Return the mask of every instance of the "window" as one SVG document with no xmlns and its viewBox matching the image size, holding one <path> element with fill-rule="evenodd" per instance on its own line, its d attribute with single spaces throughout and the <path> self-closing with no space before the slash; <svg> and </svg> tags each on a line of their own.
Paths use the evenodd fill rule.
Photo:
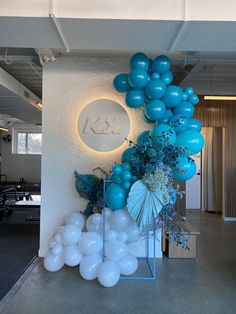
<svg viewBox="0 0 236 314">
<path fill-rule="evenodd" d="M 15 129 L 14 132 L 14 142 L 13 153 L 18 154 L 41 154 L 42 140 L 42 135 L 41 131 L 37 130 L 36 131 L 32 130 L 25 130 Z"/>
</svg>

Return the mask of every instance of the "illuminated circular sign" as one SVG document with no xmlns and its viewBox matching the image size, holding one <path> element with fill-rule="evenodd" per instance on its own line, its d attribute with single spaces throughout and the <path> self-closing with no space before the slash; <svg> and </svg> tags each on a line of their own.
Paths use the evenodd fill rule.
<svg viewBox="0 0 236 314">
<path fill-rule="evenodd" d="M 106 99 L 98 99 L 88 104 L 81 112 L 79 116 L 77 126 L 80 137 L 86 146 L 94 150 L 100 152 L 108 152 L 120 147 L 125 141 L 129 134 L 130 130 L 130 120 L 127 111 L 118 103 L 114 101 Z"/>
</svg>

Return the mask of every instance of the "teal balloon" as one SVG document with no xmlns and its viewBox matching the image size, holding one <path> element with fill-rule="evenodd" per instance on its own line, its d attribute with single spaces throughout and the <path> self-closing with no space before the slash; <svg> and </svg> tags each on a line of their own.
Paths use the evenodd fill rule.
<svg viewBox="0 0 236 314">
<path fill-rule="evenodd" d="M 161 75 L 159 73 L 155 72 L 151 74 L 151 79 L 153 80 L 162 78 L 161 77 Z"/>
<path fill-rule="evenodd" d="M 168 124 L 170 119 L 170 118 L 174 116 L 172 110 L 168 108 L 167 108 L 165 112 L 165 114 L 163 118 L 158 120 L 158 123 L 161 124 Z"/>
<path fill-rule="evenodd" d="M 129 190 L 131 186 L 131 182 L 127 181 L 124 181 L 122 184 L 122 186 L 125 190 Z"/>
<path fill-rule="evenodd" d="M 154 123 L 157 121 L 155 120 L 151 120 L 146 116 L 145 111 L 144 109 L 143 113 L 144 117 L 144 120 L 148 123 Z"/>
<path fill-rule="evenodd" d="M 164 103 L 160 100 L 154 100 L 147 102 L 145 108 L 145 115 L 151 120 L 158 120 L 164 118 L 165 113 L 166 109 L 166 107 Z"/>
<path fill-rule="evenodd" d="M 122 163 L 121 167 L 122 165 L 122 170 L 126 170 L 130 171 L 131 169 L 131 164 L 129 162 L 126 162 Z"/>
<path fill-rule="evenodd" d="M 113 174 L 118 175 L 120 175 L 122 173 L 122 169 L 123 170 L 121 165 L 116 165 L 112 167 L 112 170 Z"/>
<path fill-rule="evenodd" d="M 141 69 L 137 68 L 138 69 L 134 69 L 129 73 L 128 77 L 129 83 L 132 88 L 137 90 L 145 87 L 148 81 L 149 77 L 146 71 L 145 71 Z"/>
<path fill-rule="evenodd" d="M 144 53 L 140 53 L 140 52 L 133 55 L 130 60 L 130 67 L 133 69 L 138 69 L 143 70 L 147 72 L 149 68 L 149 59 Z"/>
<path fill-rule="evenodd" d="M 124 208 L 126 206 L 127 198 L 127 194 L 126 190 L 123 189 L 122 186 L 116 183 L 112 183 L 107 189 L 105 195 L 105 200 L 107 207 L 112 208 L 110 209 L 116 210 Z"/>
<path fill-rule="evenodd" d="M 142 106 L 144 104 L 145 100 L 145 96 L 143 91 L 141 90 L 131 90 L 126 93 L 126 97 L 125 101 L 128 107 L 131 108 L 138 108 Z"/>
<path fill-rule="evenodd" d="M 149 133 L 150 133 L 149 131 L 145 131 L 143 132 L 138 136 L 137 140 L 137 144 L 140 145 L 146 142 L 149 137 Z"/>
<path fill-rule="evenodd" d="M 169 123 L 170 126 L 174 128 L 175 132 L 178 133 L 185 131 L 189 126 L 189 119 L 185 118 L 182 114 L 177 114 L 170 118 Z"/>
<path fill-rule="evenodd" d="M 190 179 L 195 175 L 196 171 L 196 165 L 193 159 L 186 157 L 184 157 L 177 163 L 176 168 L 173 169 L 173 176 L 174 180 L 179 181 L 186 181 Z"/>
<path fill-rule="evenodd" d="M 137 150 L 135 148 L 131 147 L 131 148 L 126 149 L 122 154 L 121 158 L 122 162 L 123 163 L 128 161 L 128 162 L 132 160 L 136 159 L 137 154 Z"/>
<path fill-rule="evenodd" d="M 164 82 L 159 79 L 152 79 L 148 81 L 146 86 L 145 89 L 145 93 L 148 98 L 153 99 L 159 99 L 163 97 L 165 93 L 166 89 L 166 86 Z"/>
<path fill-rule="evenodd" d="M 191 155 L 199 153 L 202 149 L 204 145 L 204 140 L 203 136 L 199 132 L 192 130 L 187 130 L 183 132 L 178 134 L 176 140 L 176 146 L 182 146 L 186 148 L 189 155 Z"/>
<path fill-rule="evenodd" d="M 189 120 L 189 124 L 188 129 L 194 130 L 198 132 L 201 132 L 202 127 L 202 123 L 197 119 L 194 118 L 190 119 Z"/>
<path fill-rule="evenodd" d="M 115 77 L 113 81 L 113 85 L 116 91 L 118 91 L 120 93 L 126 92 L 130 90 L 130 86 L 128 80 L 128 74 L 123 73 L 121 74 L 120 74 Z"/>
<path fill-rule="evenodd" d="M 162 99 L 166 106 L 170 108 L 172 108 L 178 106 L 182 100 L 183 91 L 182 90 L 180 87 L 173 85 L 169 85 L 166 90 L 164 97 Z"/>
<path fill-rule="evenodd" d="M 188 97 L 192 96 L 194 93 L 194 89 L 190 86 L 191 87 L 187 87 L 184 91 L 184 93 L 186 93 Z"/>
<path fill-rule="evenodd" d="M 194 109 L 193 105 L 189 102 L 187 101 L 183 101 L 185 102 L 182 102 L 177 106 L 174 108 L 174 114 L 181 114 L 186 118 L 190 118 L 192 117 L 194 113 Z"/>
<path fill-rule="evenodd" d="M 166 124 L 157 124 L 150 133 L 151 138 L 154 143 L 161 144 L 165 146 L 166 146 L 169 144 L 175 145 L 176 139 L 176 134 L 173 128 L 170 126 Z"/>
<path fill-rule="evenodd" d="M 197 95 L 196 94 L 192 94 L 194 95 L 191 95 L 188 99 L 189 102 L 193 104 L 191 105 L 197 105 L 199 101 L 199 99 Z"/>
<path fill-rule="evenodd" d="M 122 181 L 124 182 L 125 181 L 129 181 L 132 177 L 132 173 L 131 175 L 130 171 L 126 170 L 124 170 L 121 174 L 120 176 Z"/>
<path fill-rule="evenodd" d="M 174 74 L 170 71 L 169 71 L 165 72 L 165 73 L 161 75 L 161 79 L 166 85 L 170 85 L 172 82 L 174 78 L 173 75 Z"/>
<path fill-rule="evenodd" d="M 162 74 L 168 71 L 169 71 L 171 65 L 171 61 L 170 60 L 167 56 L 161 55 L 157 57 L 156 57 L 153 62 L 152 65 L 152 71 L 155 72 L 159 72 L 157 73 Z"/>
<path fill-rule="evenodd" d="M 182 97 L 182 101 L 187 101 L 188 97 L 188 94 L 184 92 L 183 91 Z"/>
</svg>

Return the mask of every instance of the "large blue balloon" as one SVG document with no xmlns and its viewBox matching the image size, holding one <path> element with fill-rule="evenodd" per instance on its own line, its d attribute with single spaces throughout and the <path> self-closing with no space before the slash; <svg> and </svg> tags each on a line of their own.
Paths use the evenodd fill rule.
<svg viewBox="0 0 236 314">
<path fill-rule="evenodd" d="M 182 97 L 182 101 L 187 101 L 188 97 L 188 95 L 184 90 Z"/>
<path fill-rule="evenodd" d="M 143 91 L 141 90 L 131 90 L 127 92 L 125 101 L 128 107 L 132 108 L 136 108 L 140 107 L 144 104 L 145 100 L 145 96 Z"/>
<path fill-rule="evenodd" d="M 106 205 L 110 208 L 114 210 L 121 209 L 126 206 L 127 198 L 127 193 L 120 185 L 116 183 L 112 183 L 107 189 L 105 195 L 105 199 Z"/>
<path fill-rule="evenodd" d="M 165 114 L 166 108 L 165 104 L 160 100 L 153 100 L 146 103 L 145 109 L 145 113 L 147 117 L 151 120 L 156 120 L 161 119 L 163 118 Z"/>
<path fill-rule="evenodd" d="M 159 73 L 155 72 L 151 74 L 151 79 L 154 79 L 152 80 L 156 79 L 160 79 L 161 77 L 161 75 Z"/>
<path fill-rule="evenodd" d="M 149 68 L 149 59 L 145 54 L 141 53 L 137 53 L 133 55 L 130 60 L 130 66 L 133 70 L 134 68 L 143 70 L 147 72 Z"/>
<path fill-rule="evenodd" d="M 152 71 L 155 72 L 159 72 L 157 73 L 162 74 L 168 71 L 169 71 L 171 63 L 170 59 L 167 56 L 161 55 L 157 57 L 156 57 L 153 62 L 152 65 Z"/>
<path fill-rule="evenodd" d="M 165 124 L 169 123 L 170 118 L 174 116 L 172 110 L 168 108 L 167 108 L 165 112 L 165 114 L 163 118 L 158 120 L 158 123 L 161 124 Z"/>
<path fill-rule="evenodd" d="M 172 83 L 174 76 L 173 78 L 173 73 L 170 71 L 169 71 L 165 72 L 165 73 L 161 75 L 161 79 L 166 85 L 170 85 Z"/>
<path fill-rule="evenodd" d="M 174 108 L 174 114 L 181 114 L 185 117 L 187 118 L 191 118 L 192 117 L 194 113 L 194 109 L 193 105 L 189 102 L 188 101 L 184 101 L 179 104 L 179 105 Z"/>
<path fill-rule="evenodd" d="M 136 159 L 137 154 L 137 150 L 134 148 L 133 147 L 126 149 L 122 154 L 121 161 L 122 159 L 122 163 L 130 161 Z"/>
<path fill-rule="evenodd" d="M 202 128 L 202 123 L 197 119 L 191 118 L 193 119 L 189 119 L 189 124 L 188 129 L 194 130 L 198 132 L 200 132 Z"/>
<path fill-rule="evenodd" d="M 128 80 L 128 74 L 123 73 L 118 75 L 114 78 L 113 83 L 114 87 L 116 90 L 117 91 L 121 93 L 123 92 L 127 92 L 130 88 L 130 86 Z"/>
<path fill-rule="evenodd" d="M 137 140 L 137 144 L 139 145 L 146 142 L 149 137 L 149 133 L 150 133 L 149 131 L 145 131 L 143 132 L 138 136 Z"/>
<path fill-rule="evenodd" d="M 192 96 L 194 93 L 194 89 L 191 87 L 187 87 L 184 91 L 184 93 L 186 93 L 188 97 Z"/>
<path fill-rule="evenodd" d="M 186 148 L 187 149 L 187 153 L 190 155 L 196 154 L 200 152 L 204 145 L 204 140 L 203 136 L 199 132 L 192 130 L 187 130 L 183 132 L 178 134 L 176 140 L 176 146 L 182 146 Z"/>
<path fill-rule="evenodd" d="M 191 105 L 197 105 L 199 101 L 199 99 L 197 95 L 196 94 L 192 94 L 194 95 L 191 95 L 188 99 L 189 102 L 193 104 Z"/>
<path fill-rule="evenodd" d="M 187 117 L 186 119 L 182 114 L 178 114 L 170 118 L 169 123 L 169 125 L 173 127 L 176 133 L 179 133 L 185 131 L 187 128 L 188 130 L 189 124 Z"/>
<path fill-rule="evenodd" d="M 196 172 L 196 166 L 195 162 L 191 158 L 185 157 L 178 162 L 175 169 L 173 169 L 173 176 L 174 180 L 179 181 L 186 181 L 192 178 Z"/>
<path fill-rule="evenodd" d="M 157 124 L 150 133 L 150 135 L 154 143 L 156 143 L 161 144 L 165 146 L 169 144 L 170 144 L 174 145 L 176 141 L 176 134 L 173 128 L 170 126 L 166 124 Z"/>
<path fill-rule="evenodd" d="M 164 82 L 159 79 L 152 79 L 148 81 L 146 86 L 145 89 L 145 94 L 146 94 L 148 98 L 153 99 L 159 99 L 163 97 L 165 93 L 166 89 L 166 86 Z"/>
<path fill-rule="evenodd" d="M 139 69 L 134 69 L 130 72 L 128 77 L 130 86 L 134 89 L 139 90 L 137 89 L 141 89 L 145 87 L 148 81 L 149 77 L 146 71 L 143 70 L 138 68 Z"/>
<path fill-rule="evenodd" d="M 147 123 L 154 123 L 157 121 L 155 120 L 151 120 L 146 116 L 145 111 L 143 111 L 144 119 Z"/>
<path fill-rule="evenodd" d="M 182 90 L 179 86 L 171 85 L 169 85 L 166 90 L 165 94 L 162 100 L 163 100 L 167 107 L 172 108 L 178 106 L 182 100 L 183 91 Z"/>
</svg>

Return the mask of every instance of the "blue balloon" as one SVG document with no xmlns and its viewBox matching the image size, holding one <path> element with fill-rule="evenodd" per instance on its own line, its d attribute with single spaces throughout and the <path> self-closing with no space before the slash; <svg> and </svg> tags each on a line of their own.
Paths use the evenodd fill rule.
<svg viewBox="0 0 236 314">
<path fill-rule="evenodd" d="M 132 175 L 130 171 L 126 170 L 124 170 L 121 174 L 121 179 L 124 183 L 124 181 L 129 181 L 132 177 Z"/>
<path fill-rule="evenodd" d="M 110 177 L 110 181 L 111 180 L 118 184 L 121 184 L 122 182 L 120 175 L 114 174 Z"/>
<path fill-rule="evenodd" d="M 189 124 L 188 129 L 194 130 L 198 132 L 201 132 L 202 127 L 202 123 L 197 119 L 191 118 L 193 119 L 189 119 Z"/>
<path fill-rule="evenodd" d="M 188 97 L 188 94 L 184 92 L 183 91 L 182 100 L 183 101 L 187 101 Z"/>
<path fill-rule="evenodd" d="M 129 181 L 125 181 L 122 183 L 122 187 L 126 190 L 129 190 L 131 186 L 131 183 Z"/>
<path fill-rule="evenodd" d="M 166 106 L 170 108 L 178 106 L 182 100 L 183 91 L 182 90 L 180 87 L 173 85 L 169 85 L 166 90 L 164 97 L 162 99 Z"/>
<path fill-rule="evenodd" d="M 186 93 L 188 97 L 192 96 L 194 93 L 194 89 L 191 87 L 187 87 L 184 91 L 184 93 Z"/>
<path fill-rule="evenodd" d="M 112 183 L 107 189 L 105 195 L 105 199 L 106 205 L 110 208 L 114 210 L 121 209 L 126 206 L 127 198 L 127 193 L 120 185 L 116 183 Z"/>
<path fill-rule="evenodd" d="M 134 89 L 139 90 L 137 89 L 141 89 L 145 87 L 148 81 L 149 77 L 146 71 L 145 71 L 141 69 L 133 69 L 129 74 L 128 78 L 130 86 Z"/>
<path fill-rule="evenodd" d="M 157 121 L 155 120 L 150 120 L 146 115 L 144 110 L 143 112 L 145 121 L 148 123 L 154 123 Z"/>
<path fill-rule="evenodd" d="M 123 170 L 127 170 L 130 171 L 131 170 L 131 166 L 129 162 L 125 162 L 123 163 L 122 164 L 122 168 Z"/>
<path fill-rule="evenodd" d="M 125 101 L 128 107 L 131 108 L 136 108 L 140 107 L 144 104 L 145 100 L 145 96 L 143 91 L 141 90 L 131 90 L 127 92 Z"/>
<path fill-rule="evenodd" d="M 197 95 L 195 94 L 194 94 L 188 98 L 188 100 L 191 104 L 192 102 L 192 105 L 197 105 L 199 101 L 199 99 Z"/>
<path fill-rule="evenodd" d="M 150 133 L 151 138 L 154 143 L 162 144 L 162 145 L 166 146 L 170 144 L 174 145 L 176 141 L 176 134 L 173 128 L 170 126 L 166 124 L 157 124 Z"/>
<path fill-rule="evenodd" d="M 172 110 L 168 108 L 167 108 L 165 112 L 165 114 L 163 118 L 158 120 L 158 124 L 168 124 L 170 119 L 170 118 L 174 116 Z"/>
<path fill-rule="evenodd" d="M 132 160 L 136 159 L 137 154 L 137 150 L 135 148 L 131 147 L 131 148 L 126 149 L 122 154 L 121 158 L 122 162 L 123 163 L 128 161 L 128 162 Z"/>
<path fill-rule="evenodd" d="M 192 117 L 194 113 L 194 109 L 193 105 L 189 102 L 187 101 L 183 101 L 185 102 L 182 102 L 177 106 L 174 108 L 174 114 L 181 114 L 186 118 L 190 118 Z"/>
<path fill-rule="evenodd" d="M 178 133 L 185 131 L 189 126 L 189 120 L 186 118 L 181 114 L 178 114 L 170 118 L 169 123 L 170 126 L 174 128 L 175 132 Z"/>
<path fill-rule="evenodd" d="M 183 157 L 177 164 L 175 169 L 173 169 L 173 176 L 174 180 L 179 181 L 186 181 L 192 178 L 196 172 L 196 165 L 193 159 L 187 157 Z"/>
<path fill-rule="evenodd" d="M 120 74 L 115 77 L 113 81 L 113 85 L 117 92 L 121 93 L 126 92 L 130 90 L 130 86 L 128 80 L 128 74 L 127 74 L 124 73 Z"/>
<path fill-rule="evenodd" d="M 130 60 L 130 67 L 133 69 L 139 69 L 143 70 L 147 72 L 149 68 L 149 58 L 143 53 L 137 53 L 133 55 Z"/>
<path fill-rule="evenodd" d="M 137 140 L 137 144 L 139 145 L 143 143 L 145 143 L 145 141 L 149 138 L 150 134 L 149 136 L 150 132 L 149 131 L 145 131 L 143 132 L 138 136 Z"/>
<path fill-rule="evenodd" d="M 151 120 L 156 120 L 161 119 L 163 118 L 165 114 L 166 108 L 165 104 L 160 100 L 153 100 L 146 103 L 145 109 L 145 113 L 147 117 Z"/>
<path fill-rule="evenodd" d="M 200 152 L 204 145 L 204 140 L 203 136 L 199 132 L 192 130 L 187 130 L 183 132 L 178 134 L 176 140 L 176 146 L 182 146 L 186 148 L 187 149 L 187 153 L 190 155 L 196 154 Z"/>
<path fill-rule="evenodd" d="M 165 73 L 161 75 L 161 79 L 166 85 L 170 85 L 172 82 L 174 78 L 173 75 L 174 74 L 170 71 L 169 71 L 165 72 Z"/>
<path fill-rule="evenodd" d="M 156 79 L 160 79 L 161 77 L 161 75 L 159 73 L 155 72 L 151 74 L 151 79 L 154 79 L 152 80 Z"/>
<path fill-rule="evenodd" d="M 155 72 L 159 72 L 157 73 L 162 74 L 168 71 L 169 71 L 171 63 L 170 59 L 167 56 L 161 55 L 157 57 L 156 57 L 153 62 L 152 65 L 152 71 Z"/>
<path fill-rule="evenodd" d="M 164 82 L 159 79 L 153 79 L 149 80 L 145 88 L 145 94 L 146 94 L 148 98 L 153 99 L 159 99 L 163 97 L 165 93 L 166 89 L 166 86 Z"/>
<path fill-rule="evenodd" d="M 116 175 L 120 175 L 122 173 L 122 169 L 123 170 L 121 165 L 114 165 L 112 168 L 112 173 Z"/>
</svg>

